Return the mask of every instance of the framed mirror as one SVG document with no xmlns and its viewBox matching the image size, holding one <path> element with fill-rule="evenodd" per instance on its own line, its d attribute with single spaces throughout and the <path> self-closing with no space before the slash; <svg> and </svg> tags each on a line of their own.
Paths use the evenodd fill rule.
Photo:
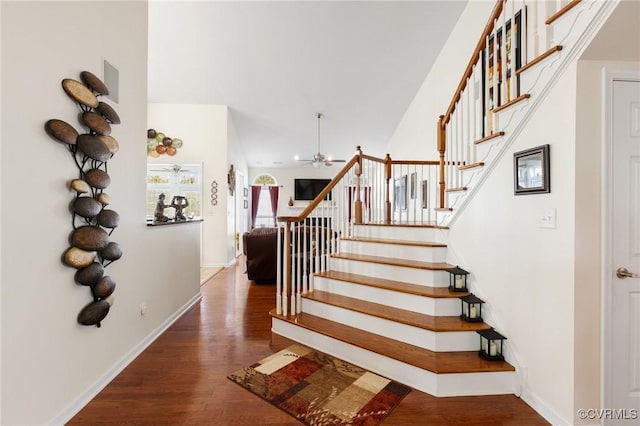
<svg viewBox="0 0 640 426">
<path fill-rule="evenodd" d="M 542 193 L 550 193 L 550 169 L 549 144 L 514 153 L 514 195 L 520 195 Z"/>
</svg>

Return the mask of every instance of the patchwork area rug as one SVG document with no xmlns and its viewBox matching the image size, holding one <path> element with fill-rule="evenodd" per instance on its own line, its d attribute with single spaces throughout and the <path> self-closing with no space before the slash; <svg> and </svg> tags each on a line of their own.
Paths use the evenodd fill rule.
<svg viewBox="0 0 640 426">
<path fill-rule="evenodd" d="M 380 376 L 341 360 L 298 344 L 295 344 L 254 364 L 229 375 L 229 379 L 283 410 L 307 425 L 379 425 L 409 392 L 411 388 Z"/>
</svg>

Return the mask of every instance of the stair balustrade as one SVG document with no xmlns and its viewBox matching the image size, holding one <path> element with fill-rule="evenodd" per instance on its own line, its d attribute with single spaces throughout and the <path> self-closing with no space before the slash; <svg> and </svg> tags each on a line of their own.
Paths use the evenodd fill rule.
<svg viewBox="0 0 640 426">
<path fill-rule="evenodd" d="M 361 148 L 357 146 L 356 155 L 350 159 L 318 196 L 297 216 L 278 216 L 279 227 L 277 247 L 276 310 L 279 315 L 294 315 L 301 312 L 301 295 L 313 290 L 313 274 L 329 270 L 329 257 L 339 251 L 339 239 L 346 237 L 353 237 L 353 224 L 380 223 L 386 224 L 413 223 L 426 224 L 434 222 L 437 197 L 438 161 L 416 161 L 394 160 L 388 155 L 383 159 L 363 154 Z"/>
<path fill-rule="evenodd" d="M 561 46 L 555 46 L 553 28 L 550 24 L 578 4 L 582 0 L 559 0 L 542 2 L 538 0 L 498 0 L 480 37 L 445 113 L 439 117 L 437 125 L 437 149 L 439 153 L 439 209 L 447 209 L 446 191 L 451 190 L 461 190 L 466 189 L 463 171 L 485 165 L 477 160 L 476 148 L 478 144 L 503 135 L 500 131 L 498 111 L 527 98 L 529 94 L 521 93 L 520 74 L 528 65 L 553 52 L 561 50 Z"/>
</svg>

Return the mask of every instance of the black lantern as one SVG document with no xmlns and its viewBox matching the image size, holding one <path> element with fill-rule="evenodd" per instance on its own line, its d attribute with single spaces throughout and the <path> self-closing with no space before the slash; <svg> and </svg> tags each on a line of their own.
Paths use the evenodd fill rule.
<svg viewBox="0 0 640 426">
<path fill-rule="evenodd" d="M 456 292 L 467 292 L 467 275 L 470 273 L 457 266 L 453 268 L 447 269 L 450 275 L 450 279 L 449 290 Z"/>
<path fill-rule="evenodd" d="M 462 312 L 460 316 L 462 319 L 468 322 L 482 322 L 482 305 L 484 301 L 472 294 L 460 297 L 462 308 Z"/>
<path fill-rule="evenodd" d="M 476 331 L 480 336 L 481 348 L 478 354 L 488 360 L 504 360 L 503 351 L 503 341 L 507 339 L 494 329 L 489 329 L 487 330 L 480 330 Z"/>
</svg>

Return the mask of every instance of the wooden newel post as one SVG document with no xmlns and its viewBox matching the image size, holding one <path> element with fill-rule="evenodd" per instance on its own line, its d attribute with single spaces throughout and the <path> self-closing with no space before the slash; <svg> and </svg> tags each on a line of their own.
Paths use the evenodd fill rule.
<svg viewBox="0 0 640 426">
<path fill-rule="evenodd" d="M 360 146 L 356 146 L 356 152 L 357 160 L 355 173 L 356 173 L 355 203 L 355 224 L 362 224 L 362 204 L 360 192 L 361 188 L 360 183 L 361 183 L 362 167 L 362 151 Z"/>
<path fill-rule="evenodd" d="M 444 115 L 440 115 L 438 122 L 437 142 L 437 146 L 439 154 L 439 159 L 440 163 L 439 168 L 439 208 L 445 208 L 445 164 L 446 142 L 446 136 L 444 119 Z"/>
<path fill-rule="evenodd" d="M 385 223 L 391 223 L 392 214 L 390 196 L 390 183 L 392 175 L 392 161 L 390 156 L 387 152 L 385 159 L 385 179 L 386 183 L 385 194 Z"/>
</svg>

